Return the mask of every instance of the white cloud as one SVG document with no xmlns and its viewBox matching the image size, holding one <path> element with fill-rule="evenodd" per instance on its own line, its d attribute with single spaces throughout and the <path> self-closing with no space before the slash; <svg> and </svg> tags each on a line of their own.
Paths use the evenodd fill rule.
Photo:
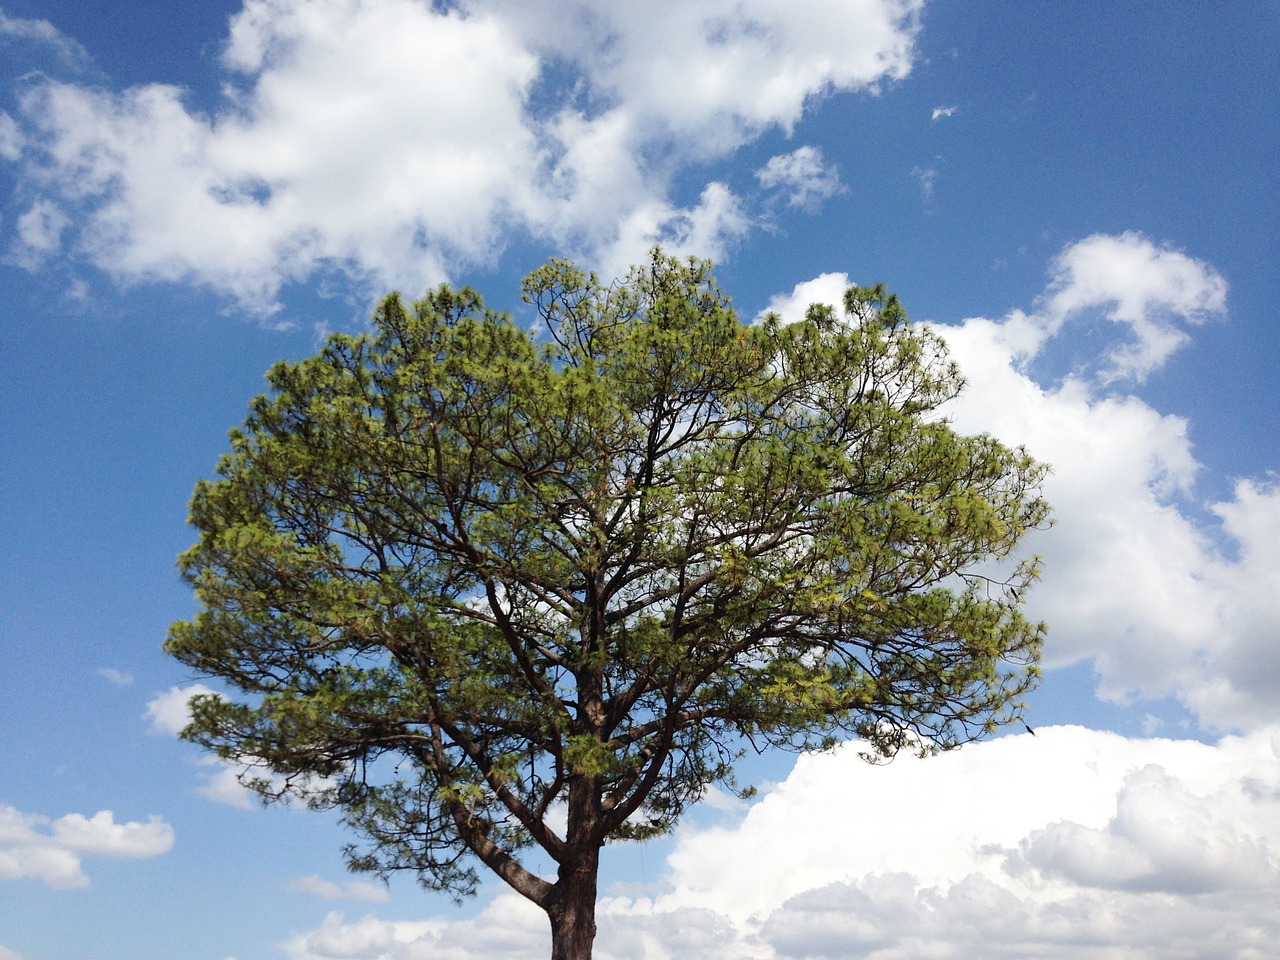
<svg viewBox="0 0 1280 960">
<path fill-rule="evenodd" d="M 389 921 L 370 916 L 349 922 L 341 912 L 329 913 L 319 928 L 291 939 L 284 947 L 292 960 L 336 960 L 340 958 L 359 958 L 363 960 L 508 960 L 527 960 L 530 954 L 530 944 L 549 939 L 547 918 L 538 908 L 515 894 L 504 893 L 499 895 L 474 918 L 466 920 L 435 919 L 412 921 Z"/>
<path fill-rule="evenodd" d="M 1054 468 L 1044 487 L 1056 520 L 1053 530 L 1031 534 L 1026 549 L 1045 557 L 1045 578 L 1030 595 L 1030 612 L 1050 625 L 1045 661 L 1050 667 L 1092 658 L 1099 673 L 1101 694 L 1110 699 L 1179 697 L 1209 727 L 1229 729 L 1274 722 L 1280 714 L 1274 691 L 1280 683 L 1280 649 L 1273 640 L 1280 617 L 1280 490 L 1273 484 L 1240 482 L 1232 500 L 1210 506 L 1222 523 L 1207 523 L 1190 502 L 1201 467 L 1193 453 L 1186 421 L 1117 390 L 1120 369 L 1132 377 L 1150 372 L 1166 359 L 1185 328 L 1223 310 L 1227 284 L 1211 266 L 1132 233 L 1094 236 L 1068 247 L 1055 259 L 1050 282 L 1030 313 L 1015 310 L 1001 320 L 974 318 L 939 328 L 970 385 L 950 411 L 960 430 L 991 433 L 1010 443 L 1023 444 Z M 1133 337 L 1104 345 L 1102 363 L 1085 363 L 1046 387 L 1026 371 L 1074 324 L 1088 322 L 1094 309 Z M 811 301 L 839 305 L 849 277 L 829 272 L 771 301 L 770 308 L 794 320 Z"/>
<path fill-rule="evenodd" d="M 0 945 L 0 960 L 23 960 L 22 956 L 17 952 Z"/>
<path fill-rule="evenodd" d="M 652 897 L 603 896 L 595 955 L 603 960 L 670 960 L 693 956 L 722 960 L 785 960 L 791 958 L 1041 957 L 1047 960 L 1230 957 L 1262 959 L 1280 931 L 1280 727 L 1213 743 L 1131 738 L 1074 727 L 1053 727 L 974 745 L 926 761 L 903 756 L 888 766 L 872 767 L 859 760 L 854 746 L 798 759 L 792 774 L 727 826 L 681 829 Z M 440 917 L 409 923 L 330 914 L 321 927 L 289 944 L 294 960 L 334 958 L 505 960 L 526 956 L 549 936 L 539 911 L 511 893 L 499 893 L 473 921 Z"/>
<path fill-rule="evenodd" d="M 258 805 L 258 796 L 240 782 L 240 776 L 246 768 L 220 763 L 217 759 L 205 757 L 201 764 L 215 769 L 203 774 L 201 784 L 196 790 L 197 794 L 213 802 L 243 810 L 255 809 Z"/>
<path fill-rule="evenodd" d="M 816 211 L 823 201 L 848 190 L 840 181 L 838 170 L 834 164 L 827 163 L 819 147 L 803 146 L 790 153 L 772 157 L 764 166 L 755 172 L 755 177 L 764 189 L 785 192 L 788 205 L 811 211 Z"/>
<path fill-rule="evenodd" d="M 682 209 L 665 202 L 656 201 L 639 206 L 621 221 L 615 241 L 595 252 L 599 272 L 606 278 L 623 277 L 631 264 L 637 262 L 639 253 L 659 243 L 668 255 L 679 257 L 693 256 L 721 259 L 736 241 L 744 235 L 749 227 L 749 219 L 739 200 L 723 183 L 710 183 L 704 190 L 696 207 Z"/>
<path fill-rule="evenodd" d="M 1072 375 L 1078 379 L 1105 386 L 1124 381 L 1141 382 L 1189 340 L 1185 327 L 1225 316 L 1228 283 L 1212 266 L 1132 231 L 1117 235 L 1098 234 L 1068 245 L 1051 263 L 1050 282 L 1029 313 L 1014 311 L 997 324 L 995 352 L 997 364 L 1005 355 L 1020 365 L 1035 357 L 1069 325 L 1077 327 L 1101 318 L 1118 326 L 1122 340 L 1080 360 Z"/>
<path fill-rule="evenodd" d="M 0 111 L 0 159 L 13 162 L 20 160 L 24 142 L 24 138 L 17 122 L 11 115 L 4 111 Z"/>
<path fill-rule="evenodd" d="M 239 777 L 246 769 L 245 765 L 225 763 L 209 756 L 201 757 L 200 765 L 206 768 L 196 793 L 212 801 L 239 809 L 254 809 L 257 805 L 257 795 L 241 784 Z M 149 721 L 153 733 L 177 736 L 191 721 L 190 701 L 194 696 L 215 694 L 212 689 L 203 684 L 196 683 L 185 686 L 175 686 L 149 700 L 145 716 Z"/>
<path fill-rule="evenodd" d="M 1280 619 L 1270 530 L 1280 529 L 1280 492 L 1273 486 L 1242 481 L 1233 500 L 1212 506 L 1223 522 L 1220 527 L 1205 523 L 1187 503 L 1201 467 L 1193 454 L 1185 418 L 1160 413 L 1136 396 L 1115 392 L 1118 376 L 1140 379 L 1163 363 L 1186 335 L 1183 328 L 1223 311 L 1227 284 L 1210 266 L 1130 232 L 1116 237 L 1098 235 L 1067 247 L 1055 261 L 1051 283 L 1031 314 L 1015 311 L 999 322 L 977 318 L 941 330 L 971 384 L 953 412 L 963 430 L 989 430 L 1009 442 L 1023 443 L 1055 469 L 1045 486 L 1058 523 L 1052 531 L 1031 536 L 1027 547 L 1046 556 L 1046 579 L 1032 594 L 1031 611 L 1051 624 L 1047 655 L 1051 664 L 1092 657 L 1100 674 L 1100 693 L 1111 699 L 1177 696 L 1209 726 L 1227 729 L 1274 721 L 1278 711 L 1273 692 L 1280 673 L 1273 632 Z M 1066 326 L 1087 320 L 1095 308 L 1133 336 L 1104 348 L 1102 364 L 1084 364 L 1052 386 L 1041 386 L 1024 370 Z"/>
<path fill-rule="evenodd" d="M 933 109 L 930 120 L 935 122 L 941 119 L 945 119 L 954 115 L 958 108 L 954 105 L 949 107 L 938 107 Z"/>
<path fill-rule="evenodd" d="M 131 685 L 134 681 L 134 677 L 127 672 L 112 668 L 101 668 L 96 671 L 98 676 L 102 677 L 115 686 L 122 687 Z"/>
<path fill-rule="evenodd" d="M 0 39 L 8 39 L 37 44 L 51 51 L 68 66 L 83 67 L 89 65 L 91 59 L 83 46 L 63 34 L 49 22 L 44 20 L 9 17 L 0 10 Z"/>
<path fill-rule="evenodd" d="M 940 175 L 939 171 L 932 167 L 927 168 L 915 167 L 912 171 L 912 175 L 919 185 L 922 199 L 927 203 L 931 202 L 934 198 L 935 188 Z"/>
<path fill-rule="evenodd" d="M 802 0 L 781 6 L 768 0 L 713 0 L 692 4 L 676 0 L 657 0 L 642 7 L 624 4 L 600 5 L 578 0 L 498 0 L 471 4 L 473 10 L 494 10 L 542 52 L 579 65 L 588 84 L 590 97 L 636 118 L 645 128 L 656 128 L 704 158 L 721 155 L 774 126 L 790 133 L 811 97 L 837 91 L 874 89 L 880 82 L 904 78 L 911 68 L 922 3 L 917 0 Z M 552 21 L 562 29 L 545 30 Z"/>
<path fill-rule="evenodd" d="M 13 247 L 9 259 L 26 269 L 34 270 L 50 257 L 60 252 L 63 234 L 71 224 L 71 220 L 63 210 L 47 199 L 39 199 L 17 219 L 17 240 Z"/>
<path fill-rule="evenodd" d="M 790 293 L 773 296 L 765 310 L 754 319 L 758 323 L 766 313 L 775 313 L 785 324 L 803 320 L 808 307 L 812 304 L 824 304 L 838 309 L 843 302 L 845 292 L 853 282 L 846 273 L 832 272 L 822 274 L 814 279 L 797 284 Z"/>
<path fill-rule="evenodd" d="M 338 884 L 315 875 L 296 878 L 290 884 L 291 889 L 328 899 L 346 899 L 376 902 L 384 902 L 391 898 L 386 886 L 368 881 L 349 881 L 343 884 Z"/>
<path fill-rule="evenodd" d="M 204 684 L 196 683 L 184 687 L 174 686 L 164 693 L 156 696 L 148 703 L 145 716 L 150 722 L 152 731 L 158 733 L 177 735 L 191 722 L 190 700 L 198 695 L 210 695 L 216 692 Z"/>
<path fill-rule="evenodd" d="M 203 283 L 259 310 L 271 310 L 281 286 L 321 271 L 340 270 L 362 283 L 420 289 L 461 265 L 483 264 L 497 255 L 512 231 L 523 231 L 594 262 L 631 262 L 654 240 L 699 246 L 700 255 L 721 253 L 750 223 L 729 188 L 711 181 L 690 208 L 672 198 L 675 175 L 690 164 L 722 158 L 770 128 L 791 129 L 814 98 L 835 91 L 871 90 L 910 71 L 920 0 L 812 0 L 779 6 L 764 0 L 595 6 L 568 0 L 470 2 L 448 13 L 414 0 L 248 0 L 231 25 L 223 62 L 233 79 L 223 104 L 210 114 L 193 111 L 179 89 L 154 84 L 118 92 L 48 81 L 26 92 L 10 143 L 22 143 L 26 189 L 79 222 L 68 238 L 70 249 L 123 281 L 162 280 Z M 50 245 L 49 232 L 31 232 L 18 243 L 30 261 Z"/>
<path fill-rule="evenodd" d="M 79 814 L 69 814 L 55 820 L 45 816 L 23 813 L 10 806 L 0 806 L 0 879 L 35 878 L 54 889 L 68 889 L 88 886 L 90 880 L 81 867 L 84 856 L 148 858 L 165 854 L 172 846 L 174 837 L 172 827 L 156 816 L 144 823 L 134 822 L 116 823 L 112 811 L 101 811 L 89 818 Z"/>
<path fill-rule="evenodd" d="M 1189 337 L 1178 322 L 1196 324 L 1225 313 L 1227 284 L 1224 278 L 1209 266 L 1169 247 L 1160 247 L 1139 233 L 1127 232 L 1118 236 L 1098 234 L 1068 246 L 1054 263 L 1052 283 L 1040 305 L 1039 319 L 1047 336 L 1054 336 L 1064 324 L 1096 310 L 1112 322 L 1128 325 L 1132 339 L 1110 350 L 1100 377 L 1107 382 L 1123 379 L 1141 380 L 1164 363 Z"/>
</svg>

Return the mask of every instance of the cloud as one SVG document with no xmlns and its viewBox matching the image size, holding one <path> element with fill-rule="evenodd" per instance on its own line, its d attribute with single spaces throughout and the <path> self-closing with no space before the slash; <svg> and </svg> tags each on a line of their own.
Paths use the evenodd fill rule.
<svg viewBox="0 0 1280 960">
<path fill-rule="evenodd" d="M 527 960 L 530 944 L 549 939 L 547 919 L 539 909 L 517 895 L 504 893 L 499 895 L 474 918 L 466 920 L 389 921 L 370 916 L 349 922 L 341 912 L 329 913 L 319 928 L 293 938 L 285 946 L 286 954 L 295 960 L 332 960 L 357 957 L 368 960 Z"/>
<path fill-rule="evenodd" d="M 1036 956 L 1054 958 L 1089 956 L 1090 940 L 1129 957 L 1204 956 L 1231 929 L 1237 950 L 1280 931 L 1280 831 L 1280 728 L 1209 744 L 1190 741 L 1132 739 L 1076 727 L 1058 727 L 982 743 L 926 761 L 903 757 L 884 768 L 858 762 L 852 744 L 831 754 L 801 757 L 790 776 L 733 825 L 683 831 L 668 862 L 670 891 L 625 907 L 659 917 L 670 911 L 700 909 L 728 920 L 742 942 L 755 944 L 753 957 L 803 957 Z M 880 821 L 890 810 L 898 830 Z M 665 956 L 686 956 L 673 944 Z M 1082 865 L 1090 849 L 1100 856 Z"/>
<path fill-rule="evenodd" d="M 350 881 L 341 885 L 313 875 L 296 878 L 290 884 L 291 889 L 328 899 L 346 899 L 376 902 L 384 902 L 390 899 L 390 895 L 385 886 L 367 881 Z"/>
<path fill-rule="evenodd" d="M 1121 379 L 1140 379 L 1163 363 L 1186 335 L 1184 329 L 1222 311 L 1227 284 L 1211 267 L 1132 233 L 1114 237 L 1096 236 L 1068 247 L 1055 261 L 1053 280 L 1031 314 L 1014 311 L 999 322 L 977 318 L 941 330 L 971 385 L 954 409 L 957 424 L 965 430 L 987 430 L 1010 442 L 1021 443 L 1055 468 L 1044 489 L 1054 507 L 1057 527 L 1029 538 L 1028 548 L 1046 557 L 1045 581 L 1032 593 L 1030 612 L 1051 624 L 1046 654 L 1051 664 L 1092 658 L 1099 674 L 1101 695 L 1114 700 L 1176 696 L 1210 728 L 1231 729 L 1275 721 L 1278 707 L 1273 694 L 1280 672 L 1273 636 L 1278 613 L 1273 546 L 1261 539 L 1280 526 L 1280 492 L 1274 484 L 1241 480 L 1232 499 L 1209 506 L 1221 523 L 1207 522 L 1192 496 L 1201 466 L 1194 456 L 1186 419 L 1159 412 L 1139 397 L 1116 390 Z M 1026 372 L 1052 351 L 1052 341 L 1067 325 L 1090 322 L 1093 308 L 1133 336 L 1102 347 L 1102 362 L 1082 364 L 1046 387 Z"/>
<path fill-rule="evenodd" d="M 816 98 L 838 91 L 869 91 L 908 74 L 919 24 L 920 0 L 816 0 L 779 6 L 764 0 L 600 6 L 565 0 L 494 0 L 441 7 L 407 0 L 248 0 L 232 22 L 222 61 L 228 80 L 224 99 L 213 110 L 195 111 L 183 90 L 157 84 L 118 91 L 43 80 L 25 91 L 6 142 L 5 158 L 19 159 L 26 231 L 15 239 L 14 258 L 33 267 L 64 243 L 69 255 L 92 262 L 121 282 L 176 281 L 203 284 L 261 312 L 273 310 L 282 286 L 334 270 L 363 285 L 420 289 L 461 268 L 490 263 L 514 233 L 531 236 L 595 263 L 631 262 L 652 241 L 701 245 L 700 254 L 724 252 L 750 223 L 728 186 L 709 180 L 691 204 L 676 197 L 677 173 L 724 157 L 772 128 L 789 132 Z"/>
<path fill-rule="evenodd" d="M 1075 366 L 1067 372 L 1066 381 L 1106 387 L 1126 382 L 1141 383 L 1190 339 L 1186 328 L 1226 316 L 1227 280 L 1212 266 L 1171 247 L 1158 244 L 1142 234 L 1130 231 L 1117 235 L 1097 234 L 1067 245 L 1051 263 L 1049 283 L 1027 313 L 1017 309 L 993 325 L 992 363 L 999 364 L 1009 358 L 1020 371 L 1049 348 L 1065 346 L 1054 342 L 1066 328 L 1106 334 L 1096 328 L 1099 320 L 1114 324 L 1118 339 L 1099 349 L 1084 337 L 1075 337 L 1092 352 L 1075 358 Z"/>
<path fill-rule="evenodd" d="M 785 194 L 788 205 L 812 212 L 817 210 L 823 201 L 848 190 L 840 181 L 838 170 L 834 164 L 827 163 L 819 147 L 803 146 L 790 153 L 773 157 L 762 167 L 755 172 L 755 176 L 763 188 Z"/>
<path fill-rule="evenodd" d="M 112 668 L 101 668 L 96 671 L 98 676 L 102 677 L 115 686 L 120 687 L 128 686 L 134 683 L 134 677 L 127 672 Z"/>
<path fill-rule="evenodd" d="M 938 107 L 933 109 L 931 116 L 931 121 L 935 122 L 941 119 L 949 118 L 954 115 L 958 108 L 954 105 L 949 107 Z"/>
<path fill-rule="evenodd" d="M 17 219 L 17 239 L 8 258 L 12 262 L 28 270 L 35 270 L 49 258 L 61 251 L 63 233 L 71 226 L 71 220 L 63 210 L 45 198 L 37 201 Z"/>
<path fill-rule="evenodd" d="M 174 836 L 172 827 L 156 816 L 143 823 L 137 822 L 115 823 L 113 812 L 104 810 L 88 818 L 80 814 L 69 814 L 54 820 L 45 816 L 23 813 L 10 806 L 0 806 L 0 879 L 34 878 L 57 890 L 85 887 L 90 882 L 82 867 L 82 858 L 88 856 L 137 858 L 150 858 L 164 854 L 172 847 Z"/>
<path fill-rule="evenodd" d="M 206 769 L 201 776 L 201 784 L 194 792 L 214 802 L 244 810 L 253 809 L 259 806 L 260 796 L 240 781 L 246 775 L 254 779 L 265 778 L 279 788 L 285 784 L 282 778 L 269 772 L 262 763 L 225 761 L 205 755 L 197 763 Z M 149 721 L 153 733 L 177 736 L 191 721 L 190 700 L 198 695 L 212 695 L 216 692 L 203 684 L 196 683 L 185 686 L 175 686 L 149 700 L 145 716 Z"/>
<path fill-rule="evenodd" d="M 1117 811 L 1106 825 L 1094 829 L 1072 821 L 1059 821 L 1032 832 L 1006 860 L 1006 869 L 1016 876 L 1029 869 L 1086 889 L 1193 894 L 1272 887 L 1277 882 L 1277 863 L 1265 844 L 1253 836 L 1241 833 L 1233 820 L 1237 811 L 1230 810 L 1231 818 L 1207 807 L 1205 798 L 1190 792 L 1186 785 L 1153 763 L 1127 775 L 1116 799 Z"/>
<path fill-rule="evenodd" d="M 242 810 L 254 809 L 259 805 L 257 795 L 241 783 L 240 778 L 241 774 L 248 771 L 246 767 L 221 763 L 213 758 L 207 757 L 202 759 L 202 765 L 214 769 L 203 774 L 201 784 L 196 790 L 197 794 L 216 803 Z"/>
<path fill-rule="evenodd" d="M 1215 269 L 1172 248 L 1159 246 L 1139 233 L 1127 232 L 1118 236 L 1098 234 L 1068 246 L 1053 263 L 1053 280 L 1039 304 L 1035 318 L 1047 338 L 1056 335 L 1067 322 L 1078 322 L 1094 311 L 1109 321 L 1128 326 L 1132 338 L 1109 350 L 1099 376 L 1106 383 L 1126 379 L 1141 382 L 1189 339 L 1182 324 L 1197 324 L 1226 313 L 1227 282 Z"/>
<path fill-rule="evenodd" d="M 145 715 L 153 733 L 176 736 L 191 722 L 190 700 L 198 695 L 210 695 L 216 692 L 204 684 L 197 683 L 184 686 L 175 686 L 148 701 Z M 244 765 L 230 764 L 205 755 L 199 762 L 206 770 L 202 775 L 201 785 L 196 789 L 197 794 L 215 802 L 240 809 L 252 809 L 257 806 L 256 795 L 240 783 L 239 775 L 247 769 Z"/>
<path fill-rule="evenodd" d="M 940 175 L 939 171 L 932 167 L 927 168 L 915 167 L 912 171 L 912 175 L 916 180 L 920 188 L 922 199 L 927 203 L 933 200 L 936 184 Z"/>
<path fill-rule="evenodd" d="M 21 158 L 24 138 L 17 122 L 10 114 L 0 110 L 0 159 L 15 162 Z"/>
<path fill-rule="evenodd" d="M 156 696 L 148 702 L 145 716 L 149 721 L 153 732 L 177 736 L 191 721 L 190 700 L 199 695 L 213 695 L 215 691 L 203 684 L 195 683 L 184 687 L 174 686 L 164 693 Z"/>
<path fill-rule="evenodd" d="M 839 308 L 843 301 L 844 293 L 853 282 L 845 273 L 832 272 L 822 274 L 811 280 L 798 283 L 790 293 L 774 295 L 765 309 L 754 320 L 759 323 L 767 313 L 775 313 L 784 323 L 793 323 L 804 319 L 807 308 L 812 304 L 824 304 Z"/>
<path fill-rule="evenodd" d="M 1048 727 L 1033 736 L 1009 736 L 925 760 L 905 756 L 878 768 L 858 760 L 856 745 L 799 758 L 791 774 L 735 819 L 713 827 L 682 826 L 652 896 L 603 895 L 595 955 L 603 960 L 665 960 L 693 956 L 721 960 L 789 960 L 793 958 L 1039 957 L 1045 960 L 1263 957 L 1280 932 L 1280 726 L 1210 744 L 1187 740 L 1137 739 L 1075 727 Z M 470 921 L 445 916 L 410 923 L 330 914 L 319 929 L 298 937 L 288 947 L 295 960 L 356 956 L 388 960 L 442 956 L 459 960 L 514 960 L 548 938 L 545 919 L 520 897 L 503 892 Z"/>
<path fill-rule="evenodd" d="M 9 17 L 0 10 L 0 42 L 15 41 L 35 45 L 51 51 L 65 66 L 83 68 L 90 65 L 91 59 L 84 47 L 60 32 L 49 22 L 45 20 Z"/>
<path fill-rule="evenodd" d="M 622 277 L 639 253 L 660 243 L 668 255 L 679 257 L 692 256 L 723 259 L 733 244 L 746 234 L 751 222 L 740 201 L 723 183 L 711 183 L 704 190 L 697 205 L 683 209 L 659 200 L 640 205 L 621 221 L 614 241 L 596 251 L 597 270 L 605 277 Z"/>
<path fill-rule="evenodd" d="M 1202 467 L 1194 455 L 1185 418 L 1163 413 L 1119 386 L 1156 370 L 1185 339 L 1187 329 L 1225 310 L 1226 282 L 1211 266 L 1132 232 L 1116 236 L 1096 235 L 1067 246 L 1053 261 L 1049 283 L 1028 312 L 1016 310 L 999 320 L 975 318 L 939 328 L 969 385 L 950 412 L 959 430 L 992 433 L 1009 443 L 1022 444 L 1054 468 L 1044 487 L 1057 525 L 1027 538 L 1026 550 L 1045 557 L 1045 579 L 1030 594 L 1029 612 L 1050 625 L 1045 662 L 1051 667 L 1091 659 L 1098 671 L 1101 695 L 1112 700 L 1177 697 L 1210 728 L 1231 729 L 1276 722 L 1280 713 L 1273 691 L 1280 685 L 1280 650 L 1274 642 L 1274 624 L 1280 621 L 1280 488 L 1271 482 L 1240 480 L 1232 498 L 1203 511 L 1193 497 Z M 1101 318 L 1120 338 L 1103 339 L 1099 356 L 1075 358 L 1065 375 L 1052 372 L 1065 331 Z M 772 301 L 770 308 L 793 320 L 808 302 L 839 303 L 848 275 L 829 272 Z"/>
<path fill-rule="evenodd" d="M 975 874 L 946 888 L 916 886 L 909 875 L 899 874 L 840 884 L 794 898 L 769 918 L 761 935 L 774 949 L 770 960 L 811 960 L 866 956 L 881 960 L 915 960 L 920 957 L 961 958 L 976 956 L 1015 960 L 1033 956 L 1050 960 L 1167 960 L 1196 960 L 1209 955 L 1264 960 L 1280 927 L 1268 896 L 1229 894 L 1186 900 L 1156 894 L 1128 897 L 1079 895 L 1046 904 Z"/>
</svg>

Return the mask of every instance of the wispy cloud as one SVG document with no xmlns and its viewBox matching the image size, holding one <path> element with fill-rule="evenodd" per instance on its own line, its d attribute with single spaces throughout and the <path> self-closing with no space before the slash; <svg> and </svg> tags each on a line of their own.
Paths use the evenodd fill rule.
<svg viewBox="0 0 1280 960">
<path fill-rule="evenodd" d="M 1053 265 L 1054 279 L 1038 309 L 1048 335 L 1056 334 L 1064 324 L 1092 311 L 1099 311 L 1110 321 L 1128 328 L 1133 337 L 1107 354 L 1107 362 L 1099 374 L 1106 380 L 1130 379 L 1140 381 L 1160 366 L 1189 339 L 1183 325 L 1200 323 L 1225 314 L 1228 283 L 1216 270 L 1170 247 L 1159 246 L 1135 231 L 1118 235 L 1096 234 L 1066 248 Z"/>
<path fill-rule="evenodd" d="M 941 119 L 945 119 L 950 117 L 956 113 L 958 107 L 953 106 L 947 107 L 937 107 L 933 109 L 931 116 L 931 120 L 935 122 Z"/>
<path fill-rule="evenodd" d="M 937 181 L 940 175 L 939 171 L 933 167 L 916 167 L 911 171 L 919 186 L 922 198 L 926 204 L 933 200 Z"/>
<path fill-rule="evenodd" d="M 128 686 L 134 683 L 134 677 L 127 672 L 112 668 L 99 668 L 96 672 L 97 675 L 105 679 L 113 685 L 120 687 Z"/>
<path fill-rule="evenodd" d="M 385 902 L 391 898 L 386 886 L 368 881 L 349 881 L 343 884 L 338 884 L 315 875 L 310 875 L 297 878 L 289 883 L 291 889 L 310 894 L 329 900 L 355 900 L 373 902 Z"/>
<path fill-rule="evenodd" d="M 239 761 L 224 761 L 206 755 L 199 758 L 198 765 L 203 769 L 195 793 L 213 802 L 243 810 L 254 809 L 260 805 L 260 796 L 242 782 L 242 777 L 265 779 L 278 786 L 283 786 L 283 779 L 270 771 L 265 764 L 254 758 L 243 758 Z M 145 714 L 153 733 L 177 736 L 191 721 L 191 701 L 195 696 L 215 694 L 212 689 L 199 683 L 186 686 L 176 686 L 150 699 Z"/>
<path fill-rule="evenodd" d="M 777 191 L 785 197 L 788 205 L 814 213 L 825 200 L 848 191 L 842 182 L 836 165 L 826 161 L 819 147 L 803 146 L 787 154 L 774 156 L 762 167 L 755 171 L 755 177 L 764 189 Z"/>
<path fill-rule="evenodd" d="M 91 65 L 91 58 L 82 45 L 67 36 L 46 20 L 9 17 L 0 10 L 0 43 L 6 40 L 36 44 L 49 50 L 66 66 L 81 69 Z"/>
</svg>

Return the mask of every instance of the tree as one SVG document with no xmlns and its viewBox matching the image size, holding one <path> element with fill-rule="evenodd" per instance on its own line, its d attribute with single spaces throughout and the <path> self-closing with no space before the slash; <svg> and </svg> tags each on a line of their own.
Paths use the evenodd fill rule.
<svg viewBox="0 0 1280 960">
<path fill-rule="evenodd" d="M 476 292 L 442 287 L 410 307 L 393 294 L 376 311 L 374 335 L 334 335 L 314 358 L 276 365 L 213 480 L 197 484 L 190 516 L 201 537 L 179 562 L 202 604 L 196 618 L 173 626 L 166 649 L 201 674 L 223 679 L 236 697 L 197 696 L 185 737 L 258 771 L 246 780 L 268 800 L 299 796 L 316 808 L 336 808 L 367 844 L 346 850 L 352 868 L 381 875 L 412 870 L 426 887 L 463 895 L 475 889 L 477 860 L 549 914 L 554 960 L 590 958 L 601 845 L 662 834 L 713 783 L 729 784 L 744 748 L 818 749 L 855 736 L 872 756 L 956 747 L 1017 716 L 1033 679 L 1043 628 L 1022 616 L 1018 591 L 1036 576 L 1036 562 L 1013 554 L 1022 534 L 1046 520 L 1041 464 L 987 436 L 960 436 L 939 412 L 963 382 L 935 333 L 909 325 L 897 299 L 880 288 L 850 288 L 842 312 L 814 305 L 803 322 L 742 324 L 710 277 L 710 263 L 669 259 L 657 251 L 621 283 L 610 287 L 558 260 L 527 277 L 523 290 L 546 330 L 532 332 L 485 308 Z M 520 860 L 533 847 L 555 864 L 555 879 L 539 876 Z"/>
</svg>

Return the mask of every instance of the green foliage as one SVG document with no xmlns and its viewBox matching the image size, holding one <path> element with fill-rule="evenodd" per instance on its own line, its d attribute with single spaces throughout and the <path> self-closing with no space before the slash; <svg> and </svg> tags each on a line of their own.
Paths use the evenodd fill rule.
<svg viewBox="0 0 1280 960">
<path fill-rule="evenodd" d="M 644 837 L 666 830 L 714 782 L 730 783 L 743 746 L 810 749 L 858 736 L 872 754 L 952 748 L 1014 717 L 1031 682 L 1043 630 L 1019 613 L 1019 591 L 1036 576 L 1036 563 L 1013 554 L 1024 532 L 1046 522 L 1041 464 L 987 436 L 959 436 L 938 412 L 963 383 L 936 334 L 910 325 L 897 299 L 880 288 L 851 288 L 840 312 L 816 305 L 802 323 L 742 325 L 702 263 L 654 255 L 611 288 L 556 260 L 527 277 L 523 291 L 546 327 L 533 333 L 486 309 L 474 291 L 440 288 L 411 306 L 392 294 L 377 311 L 373 336 L 334 336 L 314 358 L 276 366 L 211 482 L 198 484 L 190 512 L 201 539 L 179 561 L 203 606 L 193 621 L 174 625 L 166 649 L 199 673 L 224 679 L 239 699 L 199 698 L 186 737 L 267 773 L 253 784 L 268 798 L 297 794 L 315 806 L 336 808 L 370 842 L 349 856 L 359 870 L 414 870 L 427 885 L 463 894 L 476 884 L 470 853 L 551 912 L 558 887 L 523 870 L 516 854 L 535 844 L 565 868 L 609 839 Z M 558 807 L 567 807 L 567 827 L 553 829 Z"/>
</svg>

